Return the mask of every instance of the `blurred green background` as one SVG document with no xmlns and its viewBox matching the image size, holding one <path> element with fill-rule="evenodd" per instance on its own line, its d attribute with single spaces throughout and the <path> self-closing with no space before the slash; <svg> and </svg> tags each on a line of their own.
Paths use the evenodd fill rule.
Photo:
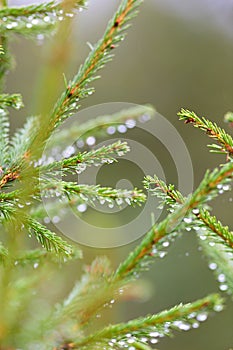
<svg viewBox="0 0 233 350">
<path fill-rule="evenodd" d="M 225 160 L 219 155 L 210 154 L 206 146 L 210 141 L 202 132 L 178 121 L 176 114 L 182 106 L 192 110 L 198 114 L 209 118 L 224 127 L 223 116 L 228 110 L 233 110 L 233 30 L 232 20 L 233 4 L 226 1 L 178 1 L 147 0 L 142 6 L 140 12 L 121 47 L 116 50 L 116 57 L 101 73 L 102 79 L 95 83 L 96 93 L 83 102 L 82 106 L 86 107 L 106 102 L 150 103 L 175 126 L 186 144 L 192 158 L 195 184 L 198 184 L 207 168 L 211 168 Z M 187 232 L 172 245 L 166 258 L 155 261 L 150 271 L 144 274 L 140 291 L 141 301 L 126 301 L 105 312 L 102 318 L 105 323 L 125 320 L 149 313 L 154 313 L 178 303 L 192 301 L 209 293 L 218 291 L 218 285 L 198 247 L 194 232 Z M 15 67 L 7 76 L 6 91 L 11 92 L 21 92 L 26 106 L 22 111 L 12 114 L 12 130 L 20 126 L 28 115 L 35 113 L 33 105 L 43 89 L 40 80 L 48 49 L 53 41 L 46 39 L 44 44 L 17 36 L 11 42 L 11 50 L 14 56 Z M 229 297 L 226 309 L 208 320 L 200 329 L 178 335 L 173 339 L 163 339 L 157 348 L 165 350 L 171 349 L 206 350 L 229 350 L 233 345 L 233 305 Z M 108 20 L 119 2 L 101 1 L 90 1 L 87 11 L 80 12 L 76 20 L 69 38 L 72 48 L 69 66 L 64 71 L 68 79 L 76 72 L 79 65 L 85 58 L 89 50 L 85 42 L 95 43 L 101 36 Z M 81 273 L 80 261 L 54 273 L 54 278 L 48 282 L 48 298 L 57 300 L 66 293 Z M 96 249 L 83 246 L 85 262 L 89 263 L 96 255 L 108 255 L 115 267 L 138 242 L 134 242 L 125 246 L 112 249 Z M 232 202 L 229 194 L 224 194 L 213 203 L 213 212 L 228 225 L 232 226 Z M 162 157 L 162 166 L 167 177 L 172 181 L 168 159 Z M 59 91 L 63 72 L 57 69 L 57 85 Z M 128 173 L 129 181 L 135 176 L 134 172 Z M 21 5 L 22 1 L 12 1 L 10 2 Z M 141 141 L 148 148 L 147 140 Z M 110 172 L 104 178 L 107 182 Z M 34 86 L 40 87 L 35 93 Z"/>
</svg>

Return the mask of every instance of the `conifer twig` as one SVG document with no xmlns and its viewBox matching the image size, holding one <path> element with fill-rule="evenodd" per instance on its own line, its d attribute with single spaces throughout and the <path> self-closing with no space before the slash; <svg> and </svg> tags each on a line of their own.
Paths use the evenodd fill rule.
<svg viewBox="0 0 233 350">
<path fill-rule="evenodd" d="M 152 106 L 146 105 L 142 105 L 138 106 L 125 109 L 120 111 L 109 115 L 94 117 L 91 120 L 77 125 L 77 123 L 72 124 L 70 128 L 61 130 L 54 135 L 50 141 L 49 147 L 58 145 L 62 145 L 66 141 L 72 139 L 78 140 L 79 139 L 81 140 L 90 136 L 101 137 L 104 135 L 106 135 L 110 127 L 116 127 L 122 124 L 126 125 L 127 128 L 133 128 L 136 124 L 137 120 L 140 120 L 140 117 L 145 116 L 149 119 L 155 114 L 155 110 Z"/>
<path fill-rule="evenodd" d="M 184 120 L 186 124 L 187 123 L 191 123 L 195 127 L 205 131 L 207 135 L 211 138 L 215 140 L 220 144 L 218 145 L 214 144 L 209 146 L 213 149 L 210 151 L 220 153 L 225 153 L 231 156 L 233 155 L 233 140 L 231 136 L 225 132 L 225 130 L 221 128 L 215 123 L 214 123 L 203 117 L 201 118 L 197 116 L 194 112 L 190 112 L 189 110 L 181 109 L 181 111 L 177 114 L 180 118 L 180 120 Z"/>
<path fill-rule="evenodd" d="M 69 17 L 73 17 L 74 9 L 70 8 L 69 7 L 69 11 L 66 11 L 66 6 L 64 6 L 65 1 L 59 2 L 55 1 L 51 1 L 38 4 L 26 5 L 21 6 L 17 7 L 4 7 L 0 9 L 0 18 L 1 22 L 0 27 L 0 33 L 12 32 L 21 34 L 29 36 L 40 34 L 53 29 L 58 22 L 64 19 L 64 16 Z M 85 7 L 85 0 L 75 0 L 73 2 L 76 9 L 83 8 Z"/>
<path fill-rule="evenodd" d="M 161 240 L 165 237 L 167 237 L 171 234 L 173 234 L 179 225 L 183 217 L 189 213 L 192 210 L 202 204 L 206 201 L 211 199 L 217 195 L 217 185 L 225 182 L 229 182 L 229 177 L 232 177 L 233 167 L 233 162 L 226 163 L 219 169 L 215 169 L 211 172 L 207 171 L 202 181 L 194 193 L 190 197 L 186 199 L 184 203 L 177 208 L 161 222 L 152 227 L 143 240 L 118 268 L 115 274 L 115 278 L 117 279 L 131 276 L 132 272 L 138 269 L 145 268 L 153 255 L 153 247 Z"/>
<path fill-rule="evenodd" d="M 112 347 L 118 347 L 131 344 L 135 341 L 140 342 L 140 339 L 145 338 L 141 342 L 145 344 L 150 343 L 150 340 L 171 334 L 171 330 L 186 330 L 191 328 L 193 324 L 202 319 L 202 315 L 206 320 L 208 312 L 213 311 L 217 311 L 222 309 L 222 300 L 216 293 L 194 302 L 183 305 L 182 304 L 161 312 L 155 315 L 150 315 L 130 321 L 126 323 L 111 325 L 93 334 L 88 337 L 74 343 L 74 349 L 83 349 L 81 350 L 92 348 L 92 344 L 101 344 L 103 346 L 113 339 Z"/>
</svg>

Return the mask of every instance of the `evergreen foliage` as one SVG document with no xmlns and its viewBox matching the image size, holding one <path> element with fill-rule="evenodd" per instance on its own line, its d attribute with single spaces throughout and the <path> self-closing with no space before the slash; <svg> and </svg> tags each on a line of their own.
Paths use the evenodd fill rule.
<svg viewBox="0 0 233 350">
<path fill-rule="evenodd" d="M 103 36 L 91 49 L 87 58 L 74 77 L 66 84 L 65 89 L 48 114 L 28 118 L 24 126 L 10 137 L 9 107 L 18 109 L 24 106 L 20 94 L 0 94 L 0 220 L 1 228 L 0 257 L 0 273 L 2 282 L 0 289 L 0 349 L 48 350 L 91 349 L 152 349 L 165 336 L 169 336 L 175 331 L 188 331 L 207 319 L 208 315 L 222 310 L 224 303 L 222 296 L 213 294 L 192 302 L 178 305 L 153 315 L 147 315 L 119 324 L 102 326 L 98 331 L 90 329 L 90 325 L 103 308 L 113 304 L 131 287 L 131 283 L 157 258 L 165 255 L 167 247 L 180 235 L 190 229 L 196 231 L 198 239 L 209 262 L 209 266 L 216 274 L 222 292 L 233 293 L 233 232 L 210 213 L 207 203 L 223 192 L 230 190 L 233 170 L 233 139 L 221 128 L 207 119 L 198 117 L 195 113 L 182 109 L 179 118 L 206 132 L 217 143 L 211 146 L 211 150 L 226 154 L 228 161 L 212 171 L 208 170 L 200 184 L 187 198 L 172 185 L 167 185 L 154 174 L 148 175 L 144 180 L 145 190 L 160 199 L 160 205 L 168 207 L 168 213 L 164 219 L 152 226 L 139 244 L 115 270 L 106 257 L 98 257 L 86 267 L 80 280 L 65 299 L 53 307 L 41 299 L 40 292 L 46 285 L 47 277 L 53 268 L 77 259 L 79 264 L 82 254 L 80 248 L 64 240 L 57 232 L 53 232 L 45 219 L 46 213 L 41 197 L 45 197 L 54 214 L 65 215 L 67 207 L 79 204 L 93 205 L 106 203 L 110 206 L 141 205 L 146 201 L 146 196 L 142 190 L 117 189 L 105 186 L 84 184 L 66 180 L 70 175 L 83 173 L 88 167 L 116 162 L 118 157 L 124 156 L 130 150 L 127 143 L 119 141 L 83 152 L 62 149 L 70 135 L 76 138 L 93 135 L 100 138 L 106 135 L 107 129 L 119 123 L 123 123 L 130 128 L 141 115 L 153 115 L 154 109 L 148 105 L 121 111 L 110 116 L 102 116 L 66 130 L 57 130 L 44 155 L 44 148 L 53 131 L 80 108 L 80 102 L 94 92 L 93 83 L 98 77 L 98 73 L 113 57 L 113 52 L 123 39 L 132 19 L 138 11 L 141 0 L 123 0 L 108 25 Z M 54 31 L 65 18 L 71 20 L 85 5 L 83 1 L 66 1 L 8 8 L 6 1 L 1 2 L 0 13 L 1 57 L 0 72 L 3 83 L 5 73 L 9 66 L 10 59 L 7 47 L 8 37 L 14 33 L 33 37 Z M 56 146 L 60 147 L 56 159 L 50 155 Z M 25 234 L 35 237 L 35 241 L 25 239 Z M 61 200 L 53 201 L 54 196 Z"/>
</svg>

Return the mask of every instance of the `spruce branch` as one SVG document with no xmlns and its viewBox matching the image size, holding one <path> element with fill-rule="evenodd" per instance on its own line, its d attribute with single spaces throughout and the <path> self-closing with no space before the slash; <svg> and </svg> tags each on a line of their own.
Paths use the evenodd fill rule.
<svg viewBox="0 0 233 350">
<path fill-rule="evenodd" d="M 148 345 L 148 343 L 152 345 L 154 340 L 167 335 L 170 335 L 172 330 L 188 330 L 200 322 L 206 320 L 209 312 L 222 310 L 223 306 L 223 302 L 218 294 L 214 294 L 185 305 L 181 304 L 170 309 L 171 310 L 166 310 L 154 315 L 150 315 L 133 320 L 126 323 L 122 323 L 108 326 L 84 339 L 74 343 L 74 349 L 80 349 L 84 350 L 89 349 L 96 349 L 100 348 L 100 344 L 109 344 L 111 348 L 116 349 L 127 348 L 133 345 L 134 342 L 140 342 L 143 344 Z"/>
<path fill-rule="evenodd" d="M 188 110 L 182 109 L 181 110 L 178 114 L 180 120 L 184 120 L 185 123 L 189 123 L 193 124 L 193 126 L 202 130 L 205 131 L 208 136 L 218 142 L 218 145 L 214 144 L 208 146 L 210 147 L 212 152 L 228 154 L 229 156 L 233 156 L 233 141 L 232 137 L 228 134 L 227 134 L 225 130 L 221 128 L 215 123 L 214 123 L 203 117 L 202 118 L 198 117 L 195 113 Z"/>
<path fill-rule="evenodd" d="M 141 190 L 133 189 L 135 190 L 127 190 L 115 189 L 108 187 L 102 187 L 99 185 L 93 185 L 77 184 L 74 182 L 56 181 L 48 180 L 46 183 L 46 180 L 43 180 L 40 187 L 42 195 L 44 195 L 48 197 L 56 195 L 65 196 L 70 200 L 72 200 L 74 196 L 79 198 L 80 202 L 94 204 L 94 200 L 98 200 L 102 205 L 104 200 L 105 201 L 110 204 L 116 203 L 116 205 L 120 205 L 124 202 L 129 205 L 140 205 L 145 202 L 146 197 Z"/>
<path fill-rule="evenodd" d="M 232 251 L 227 252 L 221 244 L 217 243 L 213 244 L 213 240 L 211 236 L 209 237 L 204 231 L 203 234 L 199 239 L 199 242 L 207 259 L 209 262 L 209 267 L 214 274 L 218 283 L 220 283 L 219 287 L 220 291 L 225 292 L 233 296 L 233 261 L 232 259 L 233 255 Z"/>
<path fill-rule="evenodd" d="M 0 108 L 5 109 L 3 108 L 10 107 L 14 108 L 17 110 L 23 107 L 24 106 L 22 100 L 22 96 L 19 94 L 1 94 L 0 97 Z"/>
<path fill-rule="evenodd" d="M 34 219 L 28 216 L 23 221 L 30 234 L 34 234 L 36 238 L 39 243 L 48 251 L 54 252 L 60 256 L 65 258 L 70 256 L 73 255 L 73 247 L 66 242 L 59 236 L 55 233 L 51 231 L 46 227 Z"/>
<path fill-rule="evenodd" d="M 200 228 L 204 226 L 208 229 L 208 236 L 211 236 L 213 240 L 224 245 L 226 250 L 229 249 L 233 249 L 233 233 L 229 230 L 228 226 L 223 226 L 221 222 L 214 216 L 211 215 L 208 210 L 201 206 L 198 210 L 194 210 L 192 214 L 193 218 L 187 220 L 191 226 L 200 226 Z M 162 204 L 166 204 L 173 208 L 175 206 L 184 204 L 186 199 L 179 191 L 175 190 L 174 185 L 167 185 L 156 177 L 147 176 L 144 181 L 145 188 L 153 194 L 157 196 L 163 200 Z M 218 189 L 229 190 L 229 185 L 227 184 L 224 186 L 218 186 Z"/>
<path fill-rule="evenodd" d="M 68 140 L 73 139 L 80 140 L 85 139 L 89 136 L 101 137 L 106 135 L 114 130 L 110 127 L 116 127 L 123 124 L 129 129 L 134 127 L 138 121 L 146 119 L 150 119 L 154 114 L 155 110 L 152 106 L 146 105 L 141 105 L 139 106 L 133 107 L 119 111 L 119 112 L 108 115 L 95 117 L 89 121 L 82 123 L 77 125 L 76 123 L 72 124 L 70 128 L 59 131 L 53 136 L 49 145 L 51 147 L 58 145 L 62 145 L 64 143 Z"/>
<path fill-rule="evenodd" d="M 116 161 L 116 156 L 122 156 L 127 153 L 130 149 L 126 142 L 118 141 L 114 143 L 109 145 L 103 145 L 102 147 L 92 150 L 88 152 L 80 152 L 76 155 L 68 158 L 65 158 L 59 161 L 55 161 L 47 165 L 40 167 L 40 171 L 43 175 L 43 173 L 55 173 L 55 174 L 68 172 L 71 173 L 77 173 L 79 174 L 85 170 L 87 166 L 102 164 L 109 164 Z"/>
<path fill-rule="evenodd" d="M 97 72 L 108 62 L 112 60 L 113 56 L 113 50 L 125 37 L 125 31 L 128 27 L 130 19 L 137 13 L 137 9 L 141 2 L 140 0 L 123 0 L 115 14 L 108 24 L 107 28 L 103 36 L 92 49 L 84 63 L 80 68 L 76 76 L 69 83 L 65 91 L 58 100 L 49 118 L 49 126 L 48 133 L 50 133 L 65 119 L 74 113 L 79 107 L 79 101 L 84 98 L 93 93 L 93 88 L 88 86 L 96 79 L 98 79 Z"/>
<path fill-rule="evenodd" d="M 64 17 L 73 17 L 75 9 L 85 8 L 85 0 L 74 0 L 74 8 L 69 8 L 67 12 L 65 4 L 67 1 L 58 2 L 56 1 L 45 2 L 40 4 L 34 4 L 26 6 L 14 7 L 4 7 L 0 9 L 0 18 L 1 22 L 0 27 L 0 33 L 4 34 L 8 32 L 12 32 L 21 34 L 31 36 L 47 32 L 54 28 L 58 22 L 64 19 Z"/>
<path fill-rule="evenodd" d="M 122 264 L 120 264 L 115 274 L 115 279 L 121 278 L 132 277 L 133 271 L 138 270 L 145 269 L 151 261 L 153 256 L 153 248 L 154 248 L 165 239 L 169 240 L 170 235 L 173 238 L 184 216 L 190 213 L 194 209 L 199 207 L 199 206 L 215 197 L 218 193 L 217 185 L 221 184 L 228 183 L 233 171 L 233 162 L 225 163 L 220 169 L 216 168 L 211 172 L 207 171 L 202 181 L 194 193 L 186 199 L 184 203 L 177 208 L 162 221 L 151 228 L 142 241 L 126 259 Z"/>
</svg>

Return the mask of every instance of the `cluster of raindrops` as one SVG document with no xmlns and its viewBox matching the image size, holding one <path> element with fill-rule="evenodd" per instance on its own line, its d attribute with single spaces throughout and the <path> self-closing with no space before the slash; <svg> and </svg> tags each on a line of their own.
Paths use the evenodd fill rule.
<svg viewBox="0 0 233 350">
<path fill-rule="evenodd" d="M 153 246 L 150 254 L 152 257 L 156 257 L 163 258 L 167 255 L 167 250 L 165 249 L 168 249 L 175 239 L 179 234 L 178 232 L 173 232 L 171 233 L 162 239 Z"/>
<path fill-rule="evenodd" d="M 117 338 L 112 338 L 108 343 L 109 346 L 113 348 L 117 346 L 120 348 L 126 348 L 129 350 L 135 350 L 138 348 L 133 345 L 139 342 L 148 345 L 152 346 L 156 344 L 166 335 L 170 335 L 172 330 L 179 331 L 188 331 L 192 329 L 196 329 L 199 328 L 200 324 L 206 321 L 208 317 L 208 313 L 207 309 L 206 311 L 201 311 L 193 312 L 188 315 L 185 320 L 177 320 L 165 322 L 158 327 L 154 326 L 149 329 L 142 332 L 138 331 L 134 331 L 130 333 L 128 333 L 123 337 Z M 213 311 L 218 312 L 222 311 L 223 307 L 221 304 L 216 304 Z"/>
<path fill-rule="evenodd" d="M 219 287 L 220 291 L 230 293 L 230 291 L 229 287 L 227 283 L 227 279 L 226 276 L 221 270 L 216 262 L 210 262 L 208 266 L 210 270 L 214 272 L 217 278 L 218 284 L 219 282 Z M 232 255 L 230 257 L 232 258 L 233 256 L 232 256 L 233 254 L 231 253 L 227 253 Z"/>
<path fill-rule="evenodd" d="M 17 16 L 12 16 L 12 15 L 1 17 L 1 25 L 4 29 L 9 31 L 24 32 L 30 32 L 32 31 L 41 32 L 54 26 L 58 21 L 62 21 L 66 18 L 72 18 L 75 14 L 72 12 L 65 12 L 57 6 L 49 12 L 40 12 L 32 14 L 26 15 L 20 14 Z M 44 38 L 43 34 L 38 34 L 38 39 L 40 42 Z M 80 11 L 83 9 L 81 8 L 78 10 Z"/>
</svg>

